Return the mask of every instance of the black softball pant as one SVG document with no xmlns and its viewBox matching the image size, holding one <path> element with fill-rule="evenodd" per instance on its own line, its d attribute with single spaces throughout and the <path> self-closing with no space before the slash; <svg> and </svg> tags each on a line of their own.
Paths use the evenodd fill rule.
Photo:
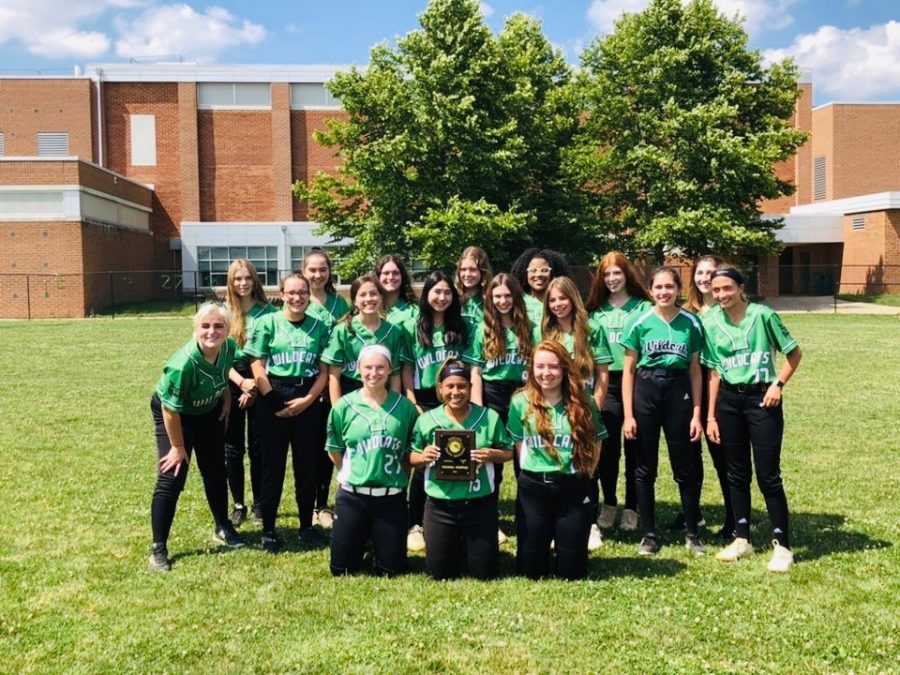
<svg viewBox="0 0 900 675">
<path fill-rule="evenodd" d="M 484 580 L 496 578 L 499 570 L 498 515 L 496 498 L 492 494 L 477 499 L 467 500 L 447 500 L 428 497 L 425 507 L 424 520 L 424 533 L 426 545 L 426 570 L 431 577 L 438 580 L 460 577 L 465 559 L 470 576 Z"/>
<path fill-rule="evenodd" d="M 223 457 L 224 453 L 224 423 L 218 419 L 221 414 L 222 404 L 221 399 L 212 411 L 200 415 L 180 414 L 183 438 L 188 458 L 195 454 L 203 482 L 207 501 L 217 528 L 228 520 L 228 496 Z M 151 524 L 154 544 L 163 544 L 167 542 L 180 494 L 184 488 L 188 472 L 189 462 L 181 464 L 177 477 L 173 471 L 162 473 L 157 467 L 157 479 L 151 502 Z M 171 444 L 164 425 L 161 402 L 155 393 L 151 399 L 151 411 L 154 424 L 158 460 L 170 452 Z"/>
<path fill-rule="evenodd" d="M 231 407 L 228 424 L 225 434 L 225 458 L 226 474 L 233 502 L 237 504 L 245 504 L 245 480 L 244 459 L 245 449 L 249 459 L 251 492 L 254 505 L 259 501 L 261 481 L 261 445 L 259 436 L 257 416 L 259 408 L 255 401 L 249 408 L 241 409 L 239 405 L 239 399 L 243 392 L 236 384 L 229 382 L 231 397 Z M 235 368 L 243 377 L 253 379 L 248 366 L 236 363 Z"/>
<path fill-rule="evenodd" d="M 714 466 L 722 494 L 725 513 L 723 528 L 726 534 L 730 534 L 734 528 L 734 520 L 729 493 L 727 474 L 727 463 L 722 446 L 718 443 L 712 442 L 707 436 L 706 441 L 708 451 Z M 702 393 L 701 416 L 704 434 L 708 424 L 708 413 L 709 391 L 708 380 L 709 368 L 702 366 Z M 699 471 L 699 482 L 702 491 L 703 475 L 702 441 L 698 439 L 692 446 Z"/>
<path fill-rule="evenodd" d="M 498 413 L 505 428 L 508 420 L 511 399 L 516 390 L 522 386 L 521 382 L 505 381 L 483 381 L 483 399 L 484 407 L 491 409 Z M 493 494 L 496 502 L 499 496 L 499 489 L 503 479 L 504 463 L 495 463 L 495 489 Z M 513 459 L 514 474 L 518 476 L 518 454 L 514 452 Z"/>
<path fill-rule="evenodd" d="M 599 494 L 602 489 L 603 503 L 615 507 L 618 503 L 616 492 L 619 474 L 620 460 L 624 449 L 625 465 L 625 495 L 624 508 L 637 511 L 637 500 L 635 484 L 636 454 L 635 440 L 622 439 L 622 429 L 624 421 L 624 412 L 621 389 L 622 371 L 610 371 L 609 376 L 609 383 L 602 413 L 602 418 L 609 435 L 603 442 L 599 461 L 592 484 L 591 497 L 593 502 L 599 506 Z M 599 491 L 596 482 L 599 478 Z"/>
<path fill-rule="evenodd" d="M 756 469 L 757 484 L 764 498 L 773 529 L 773 536 L 781 545 L 789 548 L 789 512 L 780 469 L 780 461 L 784 426 L 783 407 L 766 408 L 761 406 L 767 385 L 752 385 L 738 389 L 721 381 L 716 409 L 721 443 L 726 458 L 729 490 L 735 521 L 735 533 L 738 537 L 749 538 L 751 499 L 750 487 L 754 464 Z"/>
<path fill-rule="evenodd" d="M 404 572 L 407 564 L 407 552 L 406 543 L 408 516 L 406 497 L 403 491 L 391 496 L 371 496 L 352 493 L 339 487 L 335 500 L 334 523 L 331 535 L 330 552 L 330 571 L 335 576 L 356 573 L 361 570 L 365 546 L 370 539 L 373 543 L 375 567 L 379 574 L 391 576 Z"/>
<path fill-rule="evenodd" d="M 636 449 L 637 463 L 635 480 L 642 527 L 644 535 L 655 534 L 655 483 L 658 469 L 660 430 L 664 432 L 674 479 L 679 488 L 682 509 L 685 517 L 686 533 L 696 536 L 699 513 L 700 480 L 695 451 L 690 440 L 690 422 L 693 410 L 690 379 L 685 371 L 641 368 L 637 370 L 635 377 L 633 409 L 637 425 Z"/>
<path fill-rule="evenodd" d="M 534 580 L 548 575 L 551 541 L 555 542 L 557 576 L 570 580 L 581 579 L 587 575 L 588 553 L 587 548 L 594 508 L 589 497 L 590 478 L 560 473 L 542 474 L 521 470 L 519 474 L 516 507 L 517 547 L 516 560 L 518 572 Z"/>
<path fill-rule="evenodd" d="M 420 467 L 412 471 L 409 487 L 409 522 L 411 526 L 424 524 L 424 513 L 426 498 L 424 487 L 424 468 Z M 428 389 L 416 389 L 415 394 L 417 405 L 422 408 L 423 412 L 436 408 L 441 405 L 434 388 Z"/>
<path fill-rule="evenodd" d="M 325 454 L 319 431 L 321 425 L 322 405 L 318 398 L 299 415 L 287 418 L 277 417 L 263 396 L 255 404 L 260 406 L 260 433 L 262 448 L 261 494 L 260 501 L 264 531 L 274 531 L 285 480 L 287 454 L 290 447 L 300 530 L 311 526 L 316 494 L 318 458 L 320 454 Z M 306 395 L 314 382 L 313 377 L 295 380 L 269 377 L 272 386 L 286 401 Z"/>
</svg>

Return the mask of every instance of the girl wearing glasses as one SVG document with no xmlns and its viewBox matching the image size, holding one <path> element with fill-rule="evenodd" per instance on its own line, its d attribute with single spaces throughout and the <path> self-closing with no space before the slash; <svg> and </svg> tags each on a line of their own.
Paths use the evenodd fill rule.
<svg viewBox="0 0 900 675">
<path fill-rule="evenodd" d="M 544 298 L 550 281 L 556 277 L 565 276 L 570 277 L 571 273 L 568 264 L 562 255 L 552 250 L 532 248 L 522 253 L 512 266 L 511 274 L 517 278 L 525 293 L 525 299 L 528 316 L 532 323 L 537 326 L 541 326 Z"/>
</svg>

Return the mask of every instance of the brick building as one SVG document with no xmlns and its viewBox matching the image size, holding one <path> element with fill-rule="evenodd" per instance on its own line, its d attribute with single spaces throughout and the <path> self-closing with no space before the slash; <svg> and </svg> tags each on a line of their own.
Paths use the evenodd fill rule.
<svg viewBox="0 0 900 675">
<path fill-rule="evenodd" d="M 338 69 L 330 66 L 200 66 L 189 64 L 119 64 L 88 66 L 86 73 L 64 78 L 0 78 L 0 239 L 3 253 L 0 274 L 0 317 L 43 316 L 85 316 L 114 302 L 164 297 L 182 283 L 189 291 L 222 284 L 229 261 L 237 256 L 253 259 L 268 285 L 277 283 L 278 270 L 295 269 L 308 247 L 323 244 L 303 206 L 292 197 L 291 182 L 337 166 L 332 152 L 315 144 L 313 133 L 343 111 L 323 86 Z M 813 132 L 812 140 L 777 171 L 798 186 L 795 195 L 762 204 L 765 213 L 786 218 L 779 236 L 785 245 L 783 254 L 758 261 L 758 289 L 763 294 L 822 292 L 839 282 L 843 291 L 896 290 L 900 284 L 890 270 L 900 263 L 900 105 L 829 105 L 812 109 L 812 84 L 805 78 L 793 121 L 796 127 Z"/>
</svg>

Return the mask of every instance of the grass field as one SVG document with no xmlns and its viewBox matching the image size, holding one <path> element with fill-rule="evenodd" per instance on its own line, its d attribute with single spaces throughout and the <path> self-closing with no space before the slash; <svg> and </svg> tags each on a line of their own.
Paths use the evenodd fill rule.
<svg viewBox="0 0 900 675">
<path fill-rule="evenodd" d="M 149 503 L 154 477 L 154 450 L 148 400 L 164 359 L 189 336 L 188 318 L 0 323 L 0 361 L 9 366 L 0 385 L 0 477 L 3 509 L 0 545 L 0 671 L 6 672 L 529 672 L 900 672 L 900 447 L 900 323 L 895 317 L 786 316 L 805 353 L 801 370 L 785 391 L 787 425 L 783 469 L 791 507 L 796 566 L 788 576 L 773 576 L 764 571 L 769 550 L 731 567 L 707 558 L 691 559 L 674 534 L 654 560 L 636 558 L 637 537 L 613 535 L 591 558 L 591 579 L 583 582 L 527 581 L 511 576 L 514 538 L 504 548 L 505 578 L 494 582 L 431 582 L 423 575 L 423 558 L 414 555 L 411 574 L 391 581 L 369 576 L 333 580 L 327 571 L 327 551 L 302 551 L 293 544 L 277 558 L 260 551 L 258 527 L 245 526 L 249 547 L 227 553 L 211 544 L 212 526 L 195 466 L 183 495 L 169 545 L 175 563 L 171 574 L 148 573 Z M 720 525 L 722 512 L 711 466 L 708 462 L 703 507 L 711 527 Z M 664 459 L 659 482 L 660 522 L 674 516 L 676 493 Z M 758 492 L 754 492 L 755 544 L 767 547 L 768 524 Z M 286 498 L 279 525 L 286 536 L 296 528 L 296 507 Z M 504 526 L 511 527 L 512 481 L 504 483 Z"/>
</svg>

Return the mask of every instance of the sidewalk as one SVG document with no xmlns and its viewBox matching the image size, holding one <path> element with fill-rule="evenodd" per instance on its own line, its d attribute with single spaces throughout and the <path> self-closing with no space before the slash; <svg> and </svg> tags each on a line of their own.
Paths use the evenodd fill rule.
<svg viewBox="0 0 900 675">
<path fill-rule="evenodd" d="M 765 299 L 763 302 L 779 313 L 820 313 L 835 314 L 886 315 L 900 316 L 900 307 L 895 307 L 862 302 L 853 302 L 840 299 L 836 300 L 831 296 L 783 296 L 778 298 Z"/>
</svg>

